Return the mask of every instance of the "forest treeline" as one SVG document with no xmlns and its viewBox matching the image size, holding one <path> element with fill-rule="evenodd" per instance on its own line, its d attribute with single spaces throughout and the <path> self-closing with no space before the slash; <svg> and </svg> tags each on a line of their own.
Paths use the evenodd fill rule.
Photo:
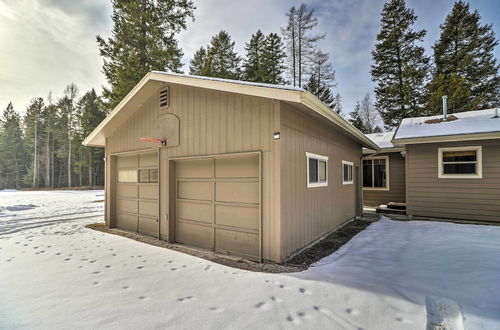
<svg viewBox="0 0 500 330">
<path fill-rule="evenodd" d="M 189 65 L 189 74 L 272 84 L 287 84 L 304 88 L 315 95 L 335 112 L 349 119 L 352 124 L 365 133 L 381 132 L 381 123 L 387 131 L 395 128 L 403 118 L 440 113 L 440 96 L 447 95 L 451 113 L 498 106 L 500 98 L 499 66 L 493 52 L 498 43 L 491 25 L 482 23 L 478 11 L 472 11 L 468 2 L 457 1 L 440 26 L 441 35 L 432 47 L 433 55 L 428 57 L 422 44 L 427 32 L 414 27 L 418 17 L 404 0 L 390 0 L 383 6 L 380 29 L 372 55 L 371 76 L 375 86 L 373 103 L 369 91 L 348 114 L 343 113 L 340 94 L 336 90 L 335 71 L 330 55 L 319 46 L 328 35 L 318 30 L 319 19 L 314 10 L 306 5 L 293 6 L 285 13 L 287 22 L 280 30 L 265 34 L 257 27 L 244 46 L 244 54 L 238 54 L 229 32 L 222 30 L 215 34 L 207 45 L 201 45 L 191 58 Z M 84 186 L 102 186 L 104 182 L 104 153 L 102 149 L 81 146 L 84 139 L 148 72 L 155 70 L 182 73 L 183 51 L 178 42 L 178 35 L 194 17 L 195 5 L 192 0 L 112 0 L 112 14 L 113 28 L 110 38 L 97 37 L 97 46 L 103 61 L 102 71 L 108 83 L 99 94 L 94 89 L 80 93 L 75 83 L 69 84 L 60 98 L 38 96 L 32 99 L 26 109 L 15 109 L 12 103 L 8 104 L 0 120 L 0 188 L 50 188 Z"/>
</svg>

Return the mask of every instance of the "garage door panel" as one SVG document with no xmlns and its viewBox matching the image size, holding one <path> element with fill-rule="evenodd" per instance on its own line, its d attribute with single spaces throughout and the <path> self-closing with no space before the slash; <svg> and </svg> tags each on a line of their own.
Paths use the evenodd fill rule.
<svg viewBox="0 0 500 330">
<path fill-rule="evenodd" d="M 206 226 L 186 221 L 182 221 L 178 219 L 176 222 L 175 232 L 176 234 L 176 241 L 185 244 L 197 246 L 205 248 L 213 249 L 213 230 L 210 226 Z"/>
<path fill-rule="evenodd" d="M 212 182 L 188 181 L 179 181 L 177 191 L 177 198 L 186 199 L 200 200 L 204 200 L 208 201 L 212 200 L 213 193 Z"/>
<path fill-rule="evenodd" d="M 244 207 L 224 205 L 215 205 L 216 223 L 217 225 L 221 225 L 237 227 L 246 229 L 257 230 L 259 229 L 259 207 Z"/>
<path fill-rule="evenodd" d="M 239 232 L 220 228 L 216 228 L 215 235 L 216 251 L 227 251 L 234 254 L 242 254 L 240 255 L 259 257 L 259 235 L 255 233 L 251 233 Z"/>
<path fill-rule="evenodd" d="M 117 213 L 116 216 L 116 226 L 122 229 L 133 231 L 137 231 L 138 221 L 138 217 L 135 215 L 123 213 Z"/>
<path fill-rule="evenodd" d="M 158 211 L 159 207 L 158 206 L 158 202 L 152 201 L 148 201 L 140 200 L 139 203 L 139 212 L 137 212 L 141 215 L 146 215 L 156 217 L 158 216 Z"/>
<path fill-rule="evenodd" d="M 193 202 L 181 201 L 177 201 L 176 206 L 176 214 L 177 218 L 182 219 L 189 220 L 198 221 L 211 224 L 212 222 L 212 204 L 205 204 Z"/>
<path fill-rule="evenodd" d="M 117 211 L 119 212 L 138 213 L 138 201 L 133 199 L 124 199 L 118 198 L 117 201 Z"/>
<path fill-rule="evenodd" d="M 259 182 L 216 182 L 216 201 L 221 202 L 249 203 L 259 203 Z"/>
<path fill-rule="evenodd" d="M 136 198 L 138 197 L 138 193 L 137 184 L 127 184 L 119 183 L 116 185 L 117 191 L 117 197 L 120 198 Z"/>
<path fill-rule="evenodd" d="M 258 157 L 254 156 L 246 156 L 244 157 L 224 158 L 216 159 L 216 178 L 259 178 L 259 161 Z"/>
<path fill-rule="evenodd" d="M 148 235 L 153 236 L 158 236 L 159 227 L 158 226 L 158 222 L 156 217 L 149 217 L 139 216 L 138 228 L 138 232 Z"/>
<path fill-rule="evenodd" d="M 158 185 L 140 185 L 139 188 L 139 198 L 142 199 L 153 199 L 157 200 L 159 192 L 158 191 Z"/>
<path fill-rule="evenodd" d="M 139 166 L 142 167 L 153 166 L 157 166 L 158 162 L 158 156 L 157 152 L 153 152 L 155 153 L 148 153 L 140 154 L 139 157 Z"/>
<path fill-rule="evenodd" d="M 118 168 L 129 167 L 137 167 L 138 165 L 138 155 L 127 155 L 125 156 L 121 156 L 117 158 L 117 166 Z"/>
<path fill-rule="evenodd" d="M 176 176 L 179 178 L 212 178 L 213 174 L 213 159 L 203 159 L 201 160 L 197 160 L 181 161 L 177 162 L 176 167 Z"/>
</svg>

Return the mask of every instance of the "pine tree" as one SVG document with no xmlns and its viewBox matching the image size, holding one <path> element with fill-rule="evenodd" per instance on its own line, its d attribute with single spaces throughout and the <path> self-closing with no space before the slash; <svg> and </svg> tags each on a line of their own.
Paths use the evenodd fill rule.
<svg viewBox="0 0 500 330">
<path fill-rule="evenodd" d="M 372 79 L 376 84 L 375 90 L 376 98 L 376 106 L 387 128 L 391 128 L 397 126 L 403 118 L 417 116 L 421 114 L 423 110 L 425 91 L 425 83 L 428 72 L 429 58 L 425 56 L 423 48 L 420 44 L 426 34 L 425 30 L 414 31 L 412 27 L 418 19 L 413 10 L 407 8 L 404 0 L 392 0 L 384 5 L 381 20 L 381 29 L 377 36 L 377 43 L 372 53 Z"/>
<path fill-rule="evenodd" d="M 240 63 L 241 59 L 234 49 L 235 43 L 227 32 L 222 29 L 218 34 L 212 37 L 210 45 L 208 48 L 208 70 L 209 76 L 213 77 L 229 79 L 240 79 L 241 73 Z"/>
<path fill-rule="evenodd" d="M 262 81 L 260 81 L 264 83 L 275 84 L 284 84 L 283 73 L 286 67 L 284 64 L 284 60 L 286 57 L 283 44 L 280 37 L 275 33 L 271 33 L 265 38 L 264 48 L 262 54 Z"/>
<path fill-rule="evenodd" d="M 318 19 L 314 15 L 314 9 L 309 9 L 305 4 L 301 4 L 298 8 L 292 7 L 286 14 L 288 21 L 287 26 L 281 29 L 286 44 L 289 72 L 294 86 L 302 86 L 303 77 L 308 63 L 308 56 L 315 51 L 318 41 L 325 38 L 326 34 L 311 34 L 311 32 L 318 24 Z"/>
<path fill-rule="evenodd" d="M 188 72 L 192 75 L 205 76 L 209 76 L 210 74 L 209 70 L 208 55 L 206 49 L 202 46 L 194 53 L 193 57 L 190 62 L 190 67 L 189 65 L 190 71 Z"/>
<path fill-rule="evenodd" d="M 24 179 L 25 183 L 31 184 L 32 188 L 36 188 L 40 180 L 39 177 L 39 173 L 40 153 L 43 140 L 42 138 L 44 129 L 42 118 L 43 110 L 45 106 L 42 98 L 33 98 L 28 106 L 26 114 L 24 117 L 24 141 L 26 148 L 26 150 L 30 156 L 31 164 L 28 175 Z"/>
<path fill-rule="evenodd" d="M 366 131 L 363 121 L 361 117 L 361 106 L 359 102 L 360 101 L 358 101 L 355 106 L 354 110 L 350 113 L 350 117 L 349 122 L 355 127 L 362 132 Z"/>
<path fill-rule="evenodd" d="M 189 17 L 193 17 L 194 5 L 192 0 L 148 0 L 132 1 L 112 0 L 113 10 L 112 19 L 114 24 L 111 38 L 106 40 L 100 36 L 97 36 L 97 41 L 101 55 L 104 59 L 103 71 L 111 88 L 105 88 L 103 93 L 110 108 L 115 107 L 144 76 L 144 75 L 153 70 L 180 72 L 182 65 L 181 61 L 183 53 L 179 47 L 176 35 L 182 30 L 186 28 L 186 21 Z"/>
<path fill-rule="evenodd" d="M 463 1 L 459 1 L 454 4 L 453 8 L 446 18 L 444 23 L 440 27 L 441 33 L 440 37 L 433 46 L 435 67 L 432 81 L 429 86 L 429 96 L 428 105 L 431 112 L 440 114 L 441 108 L 437 101 L 443 93 L 449 94 L 448 100 L 452 101 L 450 110 L 456 112 L 498 106 L 500 99 L 500 83 L 499 66 L 493 53 L 494 49 L 498 44 L 490 24 L 483 25 L 479 22 L 481 18 L 478 11 L 471 12 L 469 4 Z"/>
<path fill-rule="evenodd" d="M 315 74 L 312 74 L 309 79 L 307 83 L 304 87 L 304 89 L 310 92 L 316 96 L 320 100 L 333 110 L 336 105 L 336 96 L 332 92 L 329 86 L 325 85 L 325 83 L 320 83 L 320 81 Z"/>
<path fill-rule="evenodd" d="M 19 189 L 22 185 L 22 176 L 27 173 L 27 161 L 22 137 L 21 118 L 19 114 L 14 109 L 12 103 L 9 103 L 7 107 L 4 111 L 0 123 L 0 175 L 2 184 L 2 188 L 14 188 Z"/>
<path fill-rule="evenodd" d="M 378 133 L 382 132 L 381 128 L 376 125 L 377 121 L 377 112 L 374 108 L 369 94 L 367 93 L 361 102 L 357 101 L 354 111 L 350 113 L 351 119 L 348 120 L 354 126 L 362 132 L 366 134 Z"/>
<path fill-rule="evenodd" d="M 243 65 L 243 79 L 247 81 L 256 82 L 263 82 L 264 70 L 263 65 L 263 55 L 266 39 L 263 33 L 259 30 L 254 34 L 252 35 L 249 42 L 245 44 L 245 59 Z"/>
<path fill-rule="evenodd" d="M 92 89 L 83 95 L 79 101 L 77 107 L 78 129 L 77 140 L 80 142 L 84 140 L 106 116 L 106 112 L 102 110 L 101 102 L 94 89 Z M 89 186 L 103 185 L 102 181 L 96 177 L 99 172 L 99 168 L 103 168 L 104 149 L 100 148 L 86 147 L 79 143 L 79 148 L 82 155 L 79 165 L 87 168 L 87 182 Z M 83 171 L 79 170 L 80 178 L 84 176 Z"/>
</svg>

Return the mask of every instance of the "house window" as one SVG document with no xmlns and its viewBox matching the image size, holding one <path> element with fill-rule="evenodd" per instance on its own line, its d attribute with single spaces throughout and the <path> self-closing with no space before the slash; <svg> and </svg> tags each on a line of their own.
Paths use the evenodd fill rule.
<svg viewBox="0 0 500 330">
<path fill-rule="evenodd" d="M 482 147 L 478 146 L 472 147 L 464 147 L 442 148 L 438 148 L 438 154 L 439 178 L 482 178 Z"/>
<path fill-rule="evenodd" d="M 348 161 L 342 161 L 343 185 L 353 184 L 353 163 Z"/>
<path fill-rule="evenodd" d="M 122 170 L 118 170 L 118 182 L 121 183 L 136 183 L 138 179 L 137 176 L 137 170 L 133 169 L 120 169 Z"/>
<path fill-rule="evenodd" d="M 363 189 L 368 190 L 389 190 L 389 182 L 387 173 L 389 173 L 389 161 L 388 157 L 373 157 L 375 158 L 363 159 Z"/>
<path fill-rule="evenodd" d="M 320 155 L 309 153 L 306 152 L 307 164 L 307 187 L 309 188 L 327 186 L 328 184 L 328 157 Z"/>
</svg>

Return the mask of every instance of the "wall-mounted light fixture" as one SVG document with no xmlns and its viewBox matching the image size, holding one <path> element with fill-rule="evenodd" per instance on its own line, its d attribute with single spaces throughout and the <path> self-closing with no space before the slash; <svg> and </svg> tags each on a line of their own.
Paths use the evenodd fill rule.
<svg viewBox="0 0 500 330">
<path fill-rule="evenodd" d="M 274 132 L 274 135 L 273 136 L 275 140 L 281 139 L 280 138 L 280 132 Z"/>
<path fill-rule="evenodd" d="M 401 155 L 402 157 L 406 157 L 406 152 L 404 149 L 402 152 L 401 150 Z"/>
</svg>

